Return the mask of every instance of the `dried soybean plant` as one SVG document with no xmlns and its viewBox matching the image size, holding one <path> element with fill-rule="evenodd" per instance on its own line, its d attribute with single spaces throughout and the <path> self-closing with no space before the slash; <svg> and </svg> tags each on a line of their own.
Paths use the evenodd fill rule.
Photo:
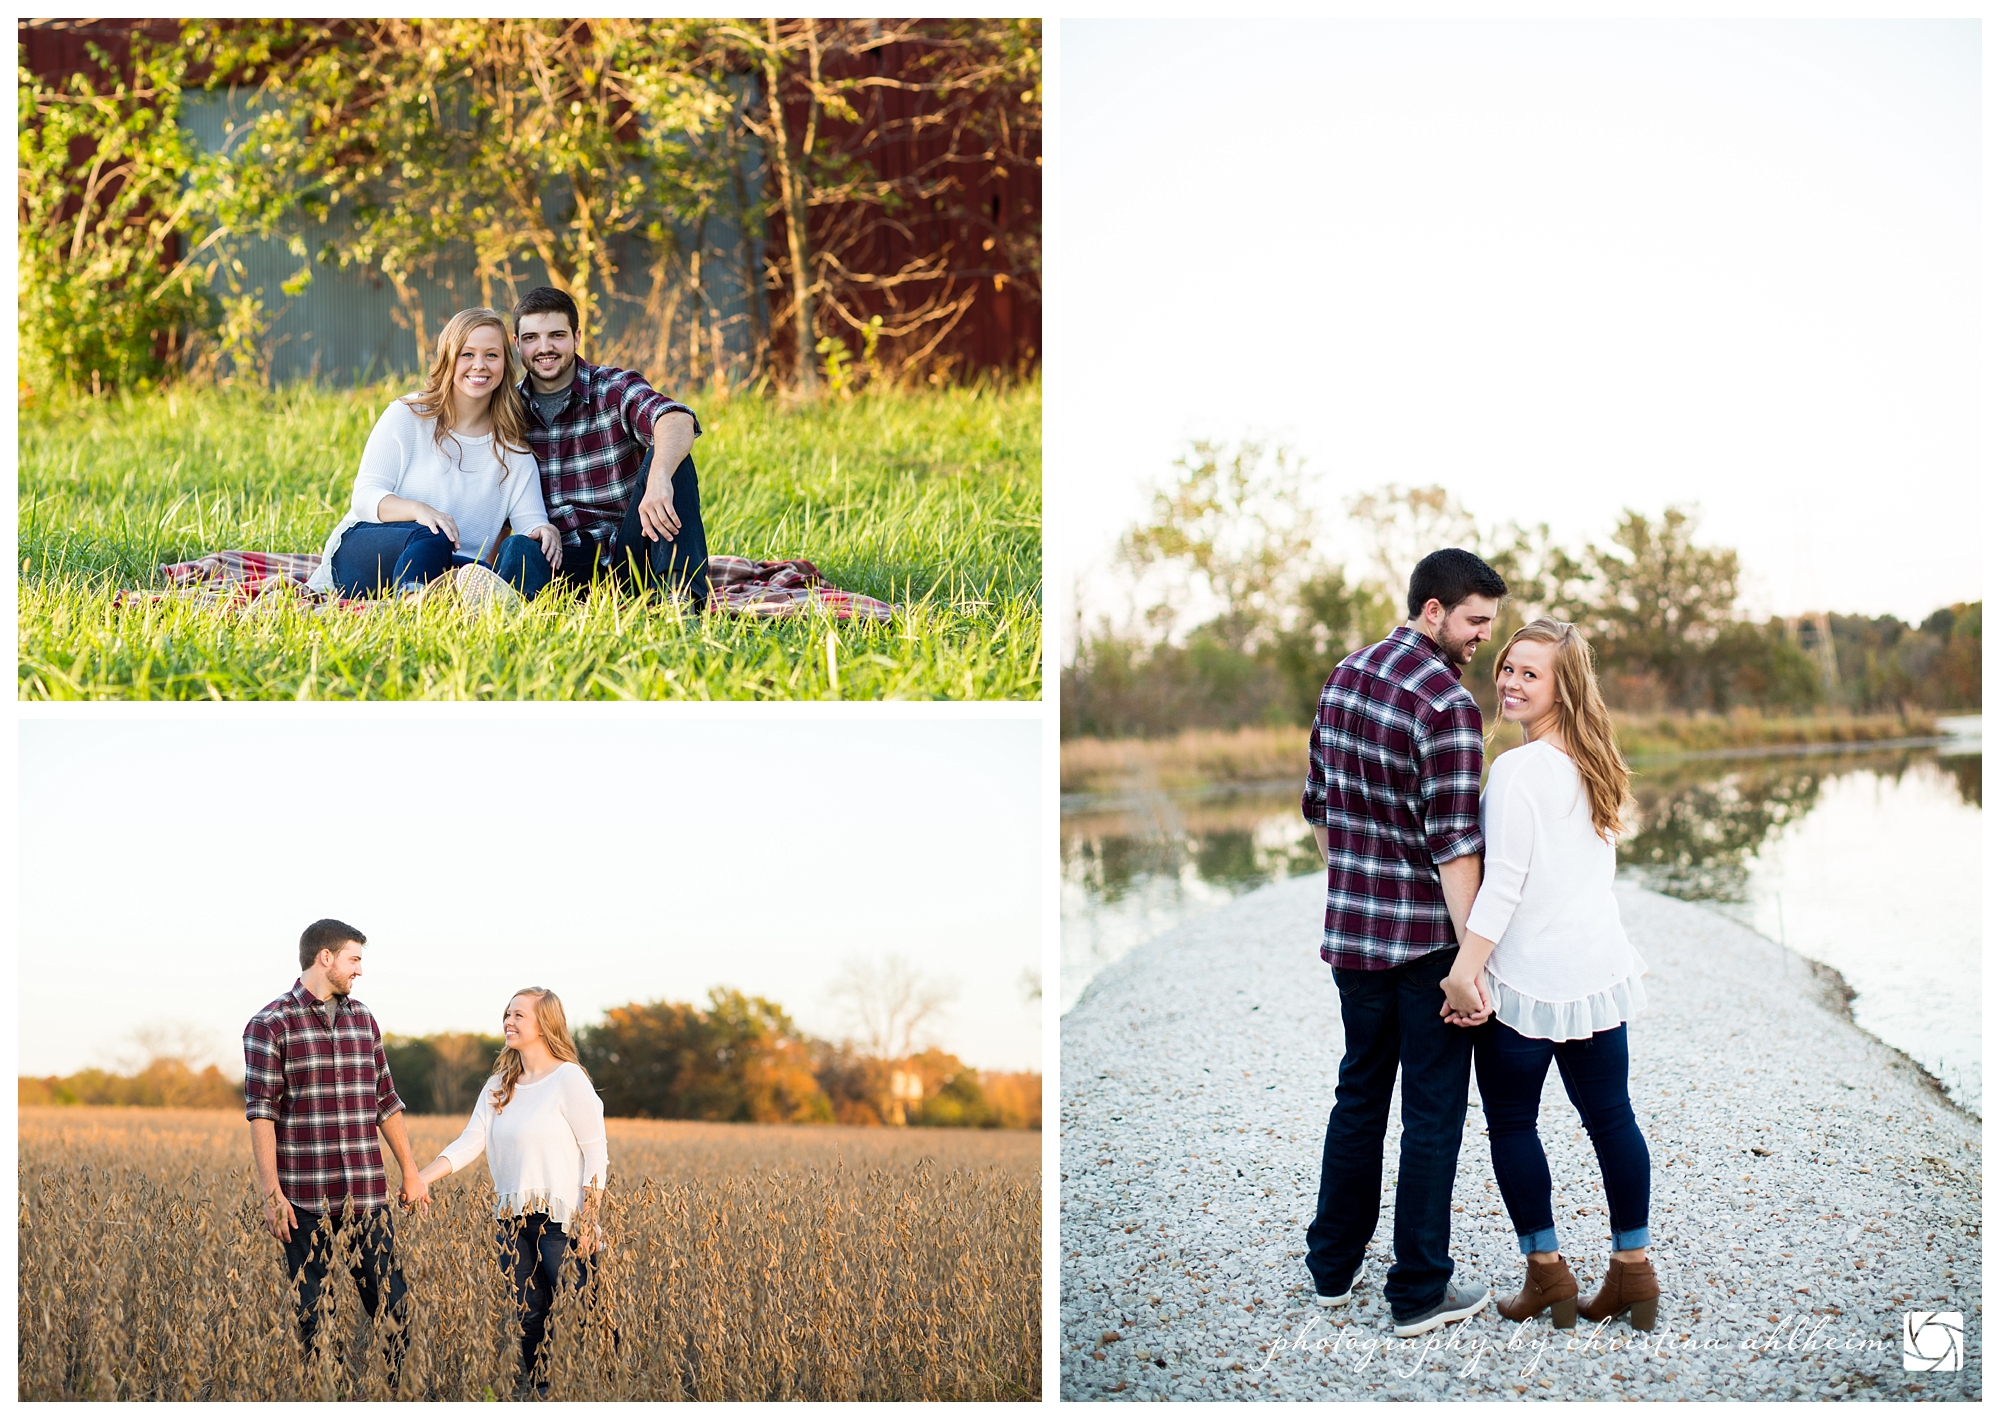
<svg viewBox="0 0 2000 1420">
<path fill-rule="evenodd" d="M 1035 1135 L 622 1122 L 611 1122 L 613 1182 L 603 1219 L 607 1244 L 591 1286 L 558 1294 L 543 1354 L 551 1399 L 1033 1399 L 1041 1394 L 1039 1141 Z M 397 1247 L 409 1289 L 405 1355 L 390 1389 L 388 1317 L 369 1325 L 338 1257 L 321 1300 L 323 1341 L 310 1368 L 297 1341 L 279 1245 L 265 1231 L 249 1179 L 243 1121 L 221 1112 L 66 1109 L 21 1110 L 20 1399 L 509 1399 L 515 1392 L 519 1331 L 498 1266 L 490 1184 L 481 1166 L 438 1185 L 428 1214 L 397 1214 Z M 458 1120 L 413 1119 L 411 1135 L 422 1159 L 457 1132 Z"/>
</svg>

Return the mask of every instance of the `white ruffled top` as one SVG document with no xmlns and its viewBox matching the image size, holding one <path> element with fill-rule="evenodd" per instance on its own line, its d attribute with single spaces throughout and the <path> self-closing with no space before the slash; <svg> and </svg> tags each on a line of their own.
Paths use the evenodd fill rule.
<svg viewBox="0 0 2000 1420">
<path fill-rule="evenodd" d="M 499 1076 L 489 1078 L 462 1136 L 441 1151 L 456 1172 L 486 1154 L 496 1193 L 496 1219 L 543 1211 L 563 1230 L 581 1205 L 584 1186 L 602 1187 L 608 1175 L 608 1149 L 602 1102 L 581 1066 L 566 1061 L 534 1084 L 519 1081 L 505 1109 L 496 1114 L 493 1099 Z"/>
<path fill-rule="evenodd" d="M 1569 756 L 1539 740 L 1502 754 L 1494 763 L 1480 806 L 1486 849 L 1483 880 L 1467 922 L 1468 930 L 1497 943 L 1484 970 L 1495 1017 L 1526 1037 L 1559 1041 L 1584 1038 L 1628 1021 L 1647 1004 L 1640 978 L 1648 969 L 1626 938 L 1612 889 L 1616 866 L 1616 846 L 1595 832 L 1581 779 Z"/>
</svg>

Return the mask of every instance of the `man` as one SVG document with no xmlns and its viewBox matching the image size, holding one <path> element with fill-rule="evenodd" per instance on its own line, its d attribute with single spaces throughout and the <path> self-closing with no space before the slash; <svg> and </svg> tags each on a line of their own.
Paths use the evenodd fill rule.
<svg viewBox="0 0 2000 1420">
<path fill-rule="evenodd" d="M 344 923 L 326 918 L 307 927 L 300 940 L 301 975 L 289 991 L 253 1016 L 244 1031 L 246 1109 L 266 1226 L 283 1245 L 302 1342 L 310 1359 L 315 1349 L 320 1293 L 325 1284 L 338 1233 L 346 1232 L 354 1254 L 350 1269 L 366 1313 L 376 1316 L 385 1292 L 391 1331 L 387 1371 L 393 1388 L 405 1346 L 406 1286 L 394 1252 L 393 1227 L 377 1130 L 387 1139 L 401 1171 L 406 1207 L 428 1202 L 428 1188 L 419 1175 L 374 1016 L 349 993 L 360 974 L 365 935 Z"/>
<path fill-rule="evenodd" d="M 1486 1288 L 1452 1282 L 1450 1202 L 1468 1097 L 1473 1017 L 1445 1017 L 1443 988 L 1480 883 L 1479 785 L 1483 763 L 1482 716 L 1459 678 L 1491 631 L 1506 584 L 1482 559 L 1458 548 L 1425 556 L 1410 577 L 1407 624 L 1340 663 L 1323 688 L 1312 736 L 1302 808 L 1328 865 L 1328 895 L 1322 951 L 1338 985 L 1345 1048 L 1325 1139 L 1317 1214 L 1307 1233 L 1307 1262 L 1320 1302 L 1341 1306 L 1352 1296 L 1378 1216 L 1383 1148 L 1392 1088 L 1401 1066 L 1403 1130 L 1394 1219 L 1394 1260 L 1384 1290 L 1399 1337 L 1413 1336 L 1476 1313 L 1489 1300 Z"/>
<path fill-rule="evenodd" d="M 554 562 L 556 574 L 583 588 L 608 570 L 637 587 L 663 585 L 688 595 L 698 609 L 707 601 L 707 552 L 692 445 L 701 432 L 692 410 L 658 393 L 635 371 L 592 365 L 578 359 L 578 309 L 568 293 L 546 286 L 527 293 L 514 307 L 516 347 L 528 374 L 520 389 L 529 409 L 528 440 L 539 464 L 547 514 L 561 533 L 562 549 Z"/>
</svg>

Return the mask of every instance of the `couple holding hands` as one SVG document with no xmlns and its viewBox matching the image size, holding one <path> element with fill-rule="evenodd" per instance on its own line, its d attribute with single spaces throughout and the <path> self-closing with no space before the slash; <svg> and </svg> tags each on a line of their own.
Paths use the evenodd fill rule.
<svg viewBox="0 0 2000 1420">
<path fill-rule="evenodd" d="M 245 1100 L 266 1227 L 282 1243 L 302 1342 L 310 1356 L 316 1344 L 320 1298 L 333 1263 L 336 1235 L 351 1229 L 352 1271 L 364 1310 L 374 1318 L 385 1304 L 391 1328 L 387 1349 L 392 1388 L 406 1347 L 407 1289 L 398 1258 L 377 1129 L 395 1154 L 404 1181 L 399 1197 L 406 1208 L 428 1209 L 430 1185 L 485 1156 L 495 1191 L 495 1239 L 499 1266 L 511 1284 L 521 1325 L 521 1387 L 547 1394 L 535 1377 L 548 1317 L 558 1286 L 586 1287 L 603 1243 L 596 1224 L 609 1167 L 603 1106 L 579 1060 L 559 997 L 543 988 L 529 987 L 510 997 L 501 1020 L 505 1042 L 463 1133 L 419 1171 L 373 1013 L 350 994 L 362 971 L 363 933 L 329 918 L 308 926 L 300 940 L 301 975 L 289 991 L 260 1010 L 244 1028 Z"/>
<path fill-rule="evenodd" d="M 522 297 L 513 310 L 514 332 L 498 312 L 482 307 L 457 313 L 441 329 L 423 388 L 393 401 L 379 418 L 363 450 L 348 514 L 331 532 L 307 589 L 349 597 L 417 593 L 449 574 L 469 601 L 534 597 L 559 578 L 578 590 L 607 574 L 638 588 L 662 587 L 700 607 L 708 600 L 708 556 L 691 447 L 701 431 L 691 410 L 655 391 L 637 371 L 588 364 L 578 357 L 578 307 L 566 292 L 543 286 Z"/>
<path fill-rule="evenodd" d="M 1522 744 L 1495 760 L 1482 797 L 1485 743 L 1480 712 L 1459 676 L 1491 633 L 1506 584 L 1481 558 L 1458 548 L 1427 555 L 1410 577 L 1407 625 L 1343 660 L 1321 691 L 1302 806 L 1328 865 L 1328 897 L 1321 957 L 1333 967 L 1345 1040 L 1306 1259 L 1319 1303 L 1343 1306 L 1365 1274 L 1365 1250 L 1377 1226 L 1386 1122 L 1400 1069 L 1403 1129 L 1394 1218 L 1394 1263 L 1382 1288 L 1400 1338 L 1473 1316 L 1491 1299 L 1487 1288 L 1455 1279 L 1450 1249 L 1451 1200 L 1472 1072 L 1476 1069 L 1495 1177 L 1527 1265 L 1523 1289 L 1496 1309 L 1515 1322 L 1549 1312 L 1558 1328 L 1628 1315 L 1634 1328 L 1653 1328 L 1661 1293 L 1649 1259 L 1650 1157 L 1629 1100 L 1627 1022 L 1645 1006 L 1644 965 L 1625 937 L 1612 887 L 1629 779 L 1580 629 L 1542 618 L 1518 629 L 1494 659 L 1501 718 L 1522 730 Z M 1554 1223 L 1551 1177 L 1536 1125 L 1549 1064 L 1554 1062 L 1598 1156 L 1609 1210 L 1610 1254 L 1595 1298 L 1582 1303 Z"/>
</svg>

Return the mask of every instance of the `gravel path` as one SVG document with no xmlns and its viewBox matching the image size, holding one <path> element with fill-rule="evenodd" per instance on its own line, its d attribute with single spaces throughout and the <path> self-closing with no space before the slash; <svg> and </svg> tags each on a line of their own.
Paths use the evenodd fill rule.
<svg viewBox="0 0 2000 1420">
<path fill-rule="evenodd" d="M 1336 990 L 1316 955 L 1323 884 L 1309 877 L 1266 888 L 1190 921 L 1104 971 L 1061 1022 L 1061 1394 L 1065 1399 L 1722 1398 L 1977 1398 L 1981 1395 L 1980 1132 L 1904 1058 L 1850 1024 L 1834 977 L 1716 913 L 1633 887 L 1618 888 L 1627 930 L 1649 965 L 1650 1010 L 1632 1026 L 1633 1099 L 1653 1157 L 1652 1254 L 1665 1292 L 1659 1328 L 1648 1337 L 1621 1321 L 1556 1333 L 1545 1317 L 1519 1326 L 1493 1313 L 1399 1343 L 1379 1287 L 1389 1262 L 1399 1111 L 1391 1111 L 1381 1225 L 1370 1248 L 1370 1276 L 1345 1310 L 1314 1306 L 1302 1252 L 1342 1042 Z M 1588 1297 L 1604 1272 L 1609 1233 L 1595 1157 L 1552 1069 L 1542 1116 L 1566 1254 Z M 1492 1177 L 1475 1085 L 1455 1189 L 1453 1251 L 1461 1275 L 1511 1295 L 1524 1270 Z M 1963 1313 L 1965 1368 L 1955 1373 L 1905 1371 L 1901 1340 L 1906 1311 Z"/>
</svg>

